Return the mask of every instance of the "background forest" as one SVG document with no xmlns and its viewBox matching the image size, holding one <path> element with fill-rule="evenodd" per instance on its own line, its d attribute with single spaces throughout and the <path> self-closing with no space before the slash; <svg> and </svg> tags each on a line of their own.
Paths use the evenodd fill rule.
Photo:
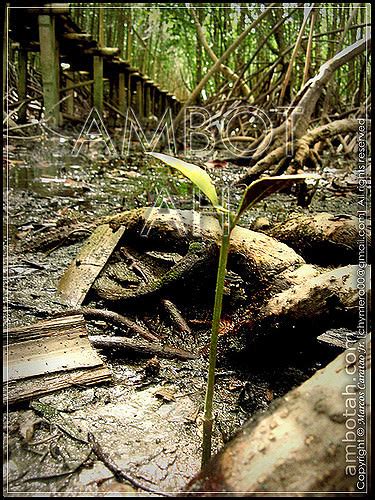
<svg viewBox="0 0 375 500">
<path fill-rule="evenodd" d="M 194 88 L 213 63 L 215 56 L 220 57 L 236 39 L 265 9 L 264 5 L 257 3 L 218 3 L 189 4 L 175 3 L 120 4 L 102 4 L 105 30 L 104 37 L 105 46 L 120 47 L 122 56 L 153 79 L 183 100 Z M 307 79 L 315 75 L 320 66 L 343 48 L 363 37 L 369 20 L 370 10 L 363 8 L 366 4 L 353 3 L 307 4 L 284 3 L 276 5 L 264 19 L 229 57 L 225 64 L 237 75 L 242 75 L 250 91 L 250 103 L 263 103 L 263 95 L 267 95 L 269 101 L 278 94 L 292 55 L 295 59 L 290 77 L 290 81 L 280 105 L 298 92 Z M 364 54 L 349 62 L 347 67 L 337 71 L 331 84 L 325 100 L 325 109 L 341 110 L 347 106 L 358 106 L 364 95 L 366 72 L 366 57 Z M 99 39 L 99 4 L 89 3 L 77 3 L 72 10 L 72 16 L 81 28 Z M 217 72 L 202 92 L 201 98 L 205 100 L 230 85 L 226 76 Z"/>
</svg>

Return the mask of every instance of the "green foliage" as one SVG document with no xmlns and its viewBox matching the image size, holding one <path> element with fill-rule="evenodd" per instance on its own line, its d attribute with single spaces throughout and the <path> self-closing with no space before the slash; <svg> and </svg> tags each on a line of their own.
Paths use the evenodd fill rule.
<svg viewBox="0 0 375 500">
<path fill-rule="evenodd" d="M 110 3 L 75 3 L 71 14 L 82 29 L 98 37 L 98 11 L 100 6 L 106 7 L 104 11 L 104 24 L 107 28 L 105 40 L 108 46 L 120 46 L 123 57 L 127 58 L 150 77 L 183 100 L 196 85 L 198 80 L 212 66 L 212 61 L 198 40 L 195 24 L 186 3 L 116 3 L 115 7 Z M 301 4 L 284 3 L 277 6 L 229 58 L 226 64 L 238 74 L 247 65 L 244 75 L 252 90 L 254 99 L 279 82 L 287 65 L 303 20 L 305 9 L 296 7 Z M 317 15 L 314 31 L 310 76 L 314 75 L 322 63 L 340 49 L 353 43 L 357 37 L 364 37 L 364 23 L 369 22 L 370 11 L 363 4 L 349 3 L 316 4 Z M 189 3 L 197 11 L 209 45 L 219 58 L 239 35 L 265 8 L 263 4 L 255 3 Z M 344 97 L 346 103 L 350 103 L 359 80 L 364 60 L 364 55 L 349 66 L 350 73 L 333 75 L 337 91 L 333 93 L 333 100 L 338 102 Z M 294 67 L 290 93 L 293 97 L 300 90 L 306 53 L 306 47 L 309 29 L 307 27 Z M 218 72 L 208 83 L 202 94 L 204 99 L 215 93 L 228 83 L 225 78 Z M 275 31 L 271 31 L 277 22 L 289 14 L 293 15 Z M 268 77 L 267 70 L 275 63 L 276 67 Z M 352 12 L 351 27 L 346 28 Z M 127 53 L 129 39 L 131 51 Z M 255 53 L 256 57 L 248 64 Z"/>
</svg>

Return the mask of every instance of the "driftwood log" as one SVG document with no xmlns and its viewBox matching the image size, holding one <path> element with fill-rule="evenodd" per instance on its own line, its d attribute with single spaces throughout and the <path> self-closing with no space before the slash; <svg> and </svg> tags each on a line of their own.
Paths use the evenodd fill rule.
<svg viewBox="0 0 375 500">
<path fill-rule="evenodd" d="M 350 265 L 333 270 L 329 270 L 289 288 L 273 296 L 262 308 L 258 320 L 263 326 L 293 328 L 305 326 L 304 330 L 308 329 L 309 322 L 313 319 L 313 328 L 317 329 L 319 325 L 332 326 L 335 322 L 349 324 L 353 321 L 358 320 L 358 307 L 357 266 Z"/>
<path fill-rule="evenodd" d="M 358 302 L 358 293 L 356 285 L 356 266 L 350 266 L 330 271 L 308 263 L 292 248 L 268 235 L 237 226 L 232 233 L 228 269 L 241 277 L 245 286 L 245 300 L 251 306 L 240 322 L 242 328 L 248 325 L 252 331 L 255 324 L 261 330 L 277 329 L 283 324 L 291 322 L 295 325 L 305 322 L 312 325 L 311 320 L 332 323 L 337 326 L 343 326 L 355 316 Z M 192 243 L 205 241 L 210 248 L 220 243 L 220 225 L 216 218 L 188 210 L 160 210 L 149 208 L 141 208 L 106 218 L 103 222 L 115 232 L 121 227 L 123 236 L 118 245 L 125 243 L 146 250 L 175 251 L 188 256 Z M 290 241 L 295 236 L 295 247 L 302 246 L 306 254 L 309 245 L 304 246 L 303 233 L 312 248 L 315 243 L 318 254 L 327 253 L 319 249 L 319 245 L 327 245 L 337 249 L 338 256 L 343 248 L 351 247 L 353 259 L 357 230 L 351 218 L 331 216 L 327 213 L 298 219 L 300 226 L 294 222 L 287 222 L 285 233 Z M 168 288 L 156 286 L 154 281 L 144 282 L 138 287 L 140 300 L 160 294 L 159 299 L 163 299 L 163 290 L 179 291 L 185 276 L 179 272 L 174 273 L 173 269 L 182 271 L 181 261 L 164 274 L 168 281 Z M 197 281 L 215 278 L 217 253 L 206 252 L 209 259 Z M 116 300 L 125 306 L 128 298 L 137 299 L 137 288 L 128 289 L 117 286 L 120 293 Z M 297 237 L 293 231 L 293 227 L 300 227 Z M 274 233 L 283 237 L 282 228 Z M 97 291 L 100 278 L 93 287 Z M 210 297 L 207 286 L 204 293 Z M 82 289 L 77 281 L 75 288 Z M 174 274 L 177 280 L 173 284 Z M 85 281 L 85 288 L 90 288 Z M 121 303 L 121 292 L 124 298 Z"/>
<path fill-rule="evenodd" d="M 359 233 L 359 221 L 357 217 L 344 214 L 342 215 L 335 215 L 325 212 L 308 215 L 303 214 L 291 218 L 277 225 L 266 231 L 267 234 L 293 248 L 296 252 L 304 257 L 307 262 L 323 265 L 334 265 L 353 264 L 358 261 L 359 241 L 361 239 Z M 365 230 L 367 241 L 371 242 L 369 233 Z"/>
<path fill-rule="evenodd" d="M 326 492 L 360 492 L 361 484 L 365 490 L 361 474 L 366 472 L 367 458 L 359 453 L 357 446 L 366 447 L 365 440 L 360 438 L 346 426 L 349 417 L 345 417 L 348 399 L 355 402 L 357 411 L 357 428 L 365 429 L 366 419 L 369 415 L 369 405 L 361 385 L 353 385 L 353 378 L 347 372 L 370 376 L 370 357 L 369 348 L 365 349 L 365 338 L 357 346 L 351 345 L 349 349 L 299 387 L 271 405 L 267 412 L 255 415 L 220 453 L 212 459 L 205 469 L 190 481 L 183 496 L 250 496 L 271 496 L 275 493 L 304 497 L 307 491 L 313 496 Z M 353 354 L 349 359 L 348 352 Z"/>
<path fill-rule="evenodd" d="M 157 246 L 161 249 L 181 251 L 186 253 L 191 241 L 205 241 L 220 244 L 221 229 L 218 220 L 213 217 L 189 210 L 159 210 L 151 208 L 143 208 L 122 213 L 104 220 L 115 229 L 120 226 L 125 227 L 125 236 L 128 241 L 141 241 L 145 247 Z M 264 234 L 238 226 L 232 232 L 228 267 L 244 278 L 253 290 L 268 286 L 273 282 L 279 280 L 281 274 L 285 272 L 285 280 L 290 270 L 297 268 L 305 263 L 304 259 L 288 246 Z M 214 275 L 216 270 L 212 269 Z"/>
</svg>

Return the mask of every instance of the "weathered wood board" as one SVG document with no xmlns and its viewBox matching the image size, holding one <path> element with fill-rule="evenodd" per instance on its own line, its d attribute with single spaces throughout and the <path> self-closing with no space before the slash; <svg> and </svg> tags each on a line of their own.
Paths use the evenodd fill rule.
<svg viewBox="0 0 375 500">
<path fill-rule="evenodd" d="M 73 371 L 41 376 L 23 380 L 9 382 L 4 389 L 3 396 L 3 404 L 8 403 L 10 406 L 34 399 L 68 387 L 77 386 L 89 386 L 110 381 L 111 377 L 109 369 L 104 365 L 88 369 L 81 369 Z"/>
<path fill-rule="evenodd" d="M 115 232 L 108 223 L 98 227 L 93 233 L 81 249 L 76 258 L 72 261 L 60 280 L 58 287 L 58 291 L 66 303 L 74 307 L 81 305 L 94 281 L 106 263 L 111 254 L 124 233 L 125 229 L 122 225 Z"/>
<path fill-rule="evenodd" d="M 88 338 L 85 320 L 81 314 L 67 317 L 43 321 L 24 327 L 16 328 L 7 332 L 7 337 L 11 342 L 3 348 L 3 378 L 6 389 L 4 393 L 4 403 L 12 404 L 23 401 L 76 384 L 89 385 L 110 380 L 111 376 L 110 372 L 92 346 Z"/>
</svg>

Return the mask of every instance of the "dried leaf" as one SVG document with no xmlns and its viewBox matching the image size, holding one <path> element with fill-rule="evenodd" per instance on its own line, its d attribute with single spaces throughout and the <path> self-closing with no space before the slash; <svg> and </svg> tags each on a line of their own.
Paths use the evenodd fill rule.
<svg viewBox="0 0 375 500">
<path fill-rule="evenodd" d="M 175 392 L 173 389 L 162 387 L 154 392 L 154 396 L 159 399 L 161 399 L 165 402 L 170 402 L 175 401 L 175 395 L 174 397 Z"/>
<path fill-rule="evenodd" d="M 267 197 L 287 187 L 299 182 L 303 182 L 308 178 L 314 177 L 310 175 L 283 175 L 281 176 L 266 177 L 255 181 L 248 186 L 245 191 L 238 210 L 236 218 L 236 224 L 241 216 L 246 210 Z"/>
</svg>

